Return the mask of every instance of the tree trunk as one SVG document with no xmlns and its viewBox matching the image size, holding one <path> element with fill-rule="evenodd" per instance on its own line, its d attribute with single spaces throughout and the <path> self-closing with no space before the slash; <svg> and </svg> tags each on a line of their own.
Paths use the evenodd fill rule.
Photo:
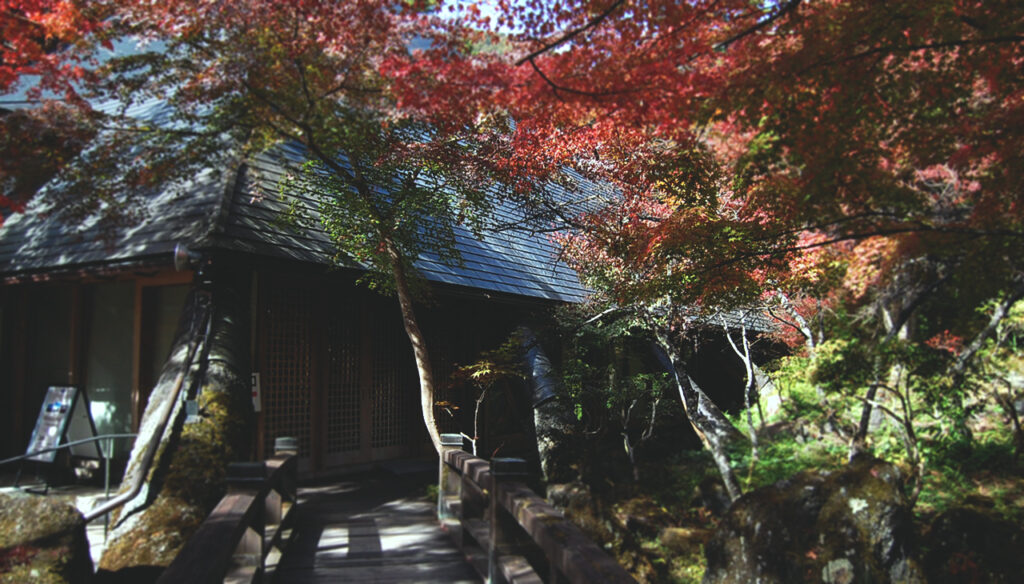
<svg viewBox="0 0 1024 584">
<path fill-rule="evenodd" d="M 112 514 L 113 528 L 99 565 L 101 571 L 122 571 L 133 583 L 150 581 L 171 561 L 224 494 L 226 465 L 248 454 L 252 413 L 249 386 L 249 307 L 248 274 L 222 272 L 192 290 L 187 299 L 170 356 L 149 399 L 121 489 L 127 496 L 133 477 L 145 473 L 145 482 L 140 492 Z M 186 422 L 185 399 L 197 401 L 200 413 Z M 149 444 L 159 445 L 147 469 L 144 462 Z M 197 351 L 188 350 L 192 342 L 199 342 Z M 162 423 L 168 410 L 167 424 Z"/>
<path fill-rule="evenodd" d="M 530 328 L 523 326 L 518 331 L 525 354 L 524 358 L 527 375 L 528 398 L 533 408 L 533 430 L 543 479 L 548 485 L 566 483 L 579 479 L 579 470 L 573 466 L 580 461 L 580 449 L 575 431 L 576 419 L 563 401 L 558 397 L 561 392 L 558 379 L 554 373 L 552 364 Z"/>
<path fill-rule="evenodd" d="M 420 384 L 420 401 L 423 420 L 435 451 L 440 453 L 440 435 L 438 430 L 434 411 L 435 391 L 432 368 L 429 358 L 425 339 L 421 331 L 414 311 L 412 295 L 402 257 L 392 241 L 387 241 L 386 245 L 391 264 L 392 273 L 401 311 L 404 329 L 412 346 Z"/>
<path fill-rule="evenodd" d="M 709 450 L 722 478 L 730 499 L 734 501 L 742 495 L 742 491 L 736 478 L 728 458 L 727 449 L 732 442 L 742 438 L 742 434 L 734 427 L 713 402 L 689 377 L 681 357 L 668 338 L 660 333 L 656 333 L 658 342 L 657 346 L 668 361 L 666 365 L 674 376 L 686 414 L 693 428 L 705 446 Z"/>
</svg>

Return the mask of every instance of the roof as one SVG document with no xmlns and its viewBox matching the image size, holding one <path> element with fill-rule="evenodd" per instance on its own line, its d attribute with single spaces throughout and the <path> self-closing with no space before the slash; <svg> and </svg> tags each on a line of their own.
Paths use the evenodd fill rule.
<svg viewBox="0 0 1024 584">
<path fill-rule="evenodd" d="M 183 184 L 152 194 L 141 201 L 140 220 L 130 226 L 112 227 L 104 224 L 96 215 L 77 225 L 68 225 L 50 214 L 50 204 L 43 195 L 33 198 L 24 212 L 8 217 L 0 230 L 0 274 L 7 278 L 125 263 L 145 263 L 164 259 L 163 263 L 170 263 L 175 243 L 199 240 L 213 227 L 213 210 L 222 202 L 225 190 L 223 177 L 207 171 Z"/>
<path fill-rule="evenodd" d="M 66 225 L 47 215 L 45 197 L 36 197 L 23 214 L 10 217 L 0 230 L 0 274 L 8 278 L 160 258 L 169 263 L 176 243 L 325 265 L 335 263 L 336 251 L 327 233 L 317 228 L 294 230 L 281 220 L 287 206 L 277 195 L 281 178 L 288 172 L 288 162 L 301 162 L 301 149 L 286 144 L 246 162 L 236 173 L 202 173 L 186 184 L 175 185 L 144 198 L 141 221 L 128 228 L 106 228 L 94 219 L 77 226 Z M 449 265 L 430 254 L 422 254 L 414 264 L 428 281 L 526 297 L 569 302 L 581 301 L 588 293 L 573 270 L 558 258 L 558 248 L 544 233 L 521 230 L 487 230 L 478 238 L 465 228 L 457 228 L 455 246 L 462 259 L 461 265 Z M 494 211 L 493 224 L 508 225 L 524 221 L 523 213 L 512 203 L 500 202 Z M 316 215 L 317 202 L 299 193 L 286 193 L 299 202 L 305 213 Z"/>
</svg>

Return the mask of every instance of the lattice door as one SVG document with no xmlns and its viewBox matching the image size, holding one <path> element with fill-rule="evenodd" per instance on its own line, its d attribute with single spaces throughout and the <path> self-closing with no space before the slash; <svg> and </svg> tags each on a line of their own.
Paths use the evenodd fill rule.
<svg viewBox="0 0 1024 584">
<path fill-rule="evenodd" d="M 408 339 L 397 319 L 383 317 L 373 331 L 372 374 L 372 448 L 377 449 L 391 449 L 408 446 L 411 436 L 412 415 L 418 403 L 418 382 L 415 372 L 414 361 Z"/>
<path fill-rule="evenodd" d="M 361 447 L 360 421 L 361 415 L 360 385 L 361 377 L 360 316 L 363 311 L 358 303 L 349 301 L 329 302 L 329 314 L 327 318 L 326 345 L 327 356 L 326 393 L 326 452 L 330 463 L 332 456 L 359 451 Z"/>
<path fill-rule="evenodd" d="M 274 439 L 279 436 L 297 436 L 304 467 L 316 470 L 338 465 L 384 459 L 409 454 L 421 426 L 418 415 L 418 385 L 412 353 L 394 305 L 341 288 L 322 294 L 323 285 L 280 278 L 267 282 L 262 291 L 261 358 L 260 368 L 263 393 L 264 454 L 272 453 Z"/>
<path fill-rule="evenodd" d="M 272 454 L 275 437 L 292 436 L 298 438 L 301 456 L 308 457 L 312 453 L 313 373 L 312 345 L 313 293 L 309 288 L 266 286 L 263 307 L 263 362 L 261 378 L 264 406 L 264 441 L 265 453 Z"/>
</svg>

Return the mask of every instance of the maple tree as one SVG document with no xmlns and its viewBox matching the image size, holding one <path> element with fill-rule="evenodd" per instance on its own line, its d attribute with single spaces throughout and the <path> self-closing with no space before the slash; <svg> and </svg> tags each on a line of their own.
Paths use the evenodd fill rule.
<svg viewBox="0 0 1024 584">
<path fill-rule="evenodd" d="M 231 3 L 183 2 L 164 3 L 106 2 L 94 6 L 89 14 L 75 2 L 10 2 L 5 4 L 6 27 L 19 27 L 4 56 L 5 80 L 0 90 L 12 87 L 12 75 L 42 75 L 39 89 L 66 89 L 65 109 L 76 106 L 91 123 L 88 157 L 51 163 L 49 171 L 61 173 L 46 195 L 66 203 L 55 208 L 70 220 L 98 210 L 112 216 L 131 214 L 131 200 L 150 189 L 189 177 L 199 169 L 222 168 L 281 142 L 300 143 L 309 161 L 290 176 L 295 188 L 309 190 L 319 198 L 323 224 L 343 253 L 360 261 L 396 293 L 420 375 L 423 418 L 436 448 L 439 443 L 434 416 L 433 382 L 426 345 L 413 309 L 417 283 L 413 260 L 425 250 L 455 262 L 453 228 L 480 218 L 492 203 L 486 193 L 503 171 L 490 162 L 505 126 L 502 118 L 481 117 L 471 101 L 431 111 L 402 106 L 391 88 L 397 78 L 415 86 L 413 63 L 438 63 L 473 42 L 474 32 L 438 17 L 426 3 L 382 0 L 352 2 L 251 0 Z M 97 61 L 90 56 L 98 44 L 110 45 L 110 38 L 131 46 Z M 154 107 L 163 120 L 139 119 L 123 114 L 136 106 Z"/>
<path fill-rule="evenodd" d="M 0 112 L 13 107 L 15 112 L 4 115 L 1 138 L 4 157 L 0 165 L 0 184 L 5 185 L 0 195 L 0 225 L 6 212 L 22 210 L 27 200 L 94 137 L 94 129 L 78 107 L 84 104 L 75 84 L 89 78 L 96 50 L 111 45 L 105 37 L 101 18 L 102 8 L 99 3 L 90 6 L 66 0 L 4 1 L 0 5 L 0 93 L 7 96 L 0 104 Z M 26 107 L 44 96 L 52 98 L 40 107 Z M 52 100 L 58 98 L 72 106 Z"/>
<path fill-rule="evenodd" d="M 74 82 L 90 76 L 90 65 L 98 48 L 112 48 L 110 40 L 104 37 L 106 9 L 106 2 L 80 2 L 72 0 L 3 0 L 0 4 L 0 67 L 0 92 L 6 92 L 19 86 L 27 92 L 29 97 L 38 97 L 46 90 L 70 100 L 79 99 Z M 32 77 L 26 84 L 26 76 Z"/>
<path fill-rule="evenodd" d="M 564 241 L 569 255 L 586 279 L 619 306 L 682 306 L 708 314 L 738 306 L 768 304 L 808 346 L 828 340 L 829 313 L 856 316 L 856 346 L 866 351 L 867 376 L 859 382 L 864 414 L 852 442 L 862 448 L 870 412 L 894 371 L 913 371 L 918 364 L 896 345 L 922 347 L 944 331 L 973 347 L 995 330 L 976 310 L 994 297 L 1000 306 L 1021 298 L 1024 240 L 1022 196 L 1024 93 L 1024 8 L 1013 2 L 950 1 L 753 3 L 742 1 L 647 2 L 583 1 L 503 3 L 498 25 L 514 32 L 508 42 L 515 48 L 502 78 L 490 63 L 478 71 L 518 122 L 512 141 L 518 152 L 505 163 L 532 172 L 554 172 L 565 166 L 620 187 L 620 196 L 600 210 L 584 215 Z M 944 362 L 953 374 L 968 367 L 970 350 Z M 959 387 L 944 390 L 954 403 Z"/>
<path fill-rule="evenodd" d="M 426 429 L 437 450 L 433 370 L 413 304 L 423 287 L 412 262 L 424 251 L 458 262 L 453 233 L 457 226 L 477 227 L 495 199 L 492 187 L 507 171 L 494 163 L 496 151 L 506 147 L 507 117 L 480 115 L 476 100 L 451 98 L 443 110 L 402 104 L 394 88 L 429 86 L 432 93 L 443 96 L 429 74 L 430 65 L 456 59 L 475 43 L 479 33 L 438 17 L 428 2 L 397 0 L 295 0 L 190 1 L 157 3 L 116 0 L 91 3 L 26 1 L 3 3 L 3 27 L 18 31 L 5 46 L 1 91 L 21 92 L 25 83 L 35 83 L 18 112 L 4 116 L 6 153 L 19 153 L 19 160 L 41 160 L 34 177 L 25 176 L 26 166 L 4 156 L 5 193 L 17 210 L 42 182 L 53 214 L 72 224 L 87 216 L 104 215 L 108 224 L 132 219 L 136 201 L 157 189 L 177 188 L 200 172 L 233 170 L 239 162 L 286 142 L 305 159 L 281 159 L 290 172 L 283 191 L 302 192 L 317 201 L 318 228 L 330 233 L 340 254 L 363 263 L 373 281 L 395 292 L 418 372 L 421 408 Z M 160 492 L 148 494 L 145 521 L 122 523 L 101 565 L 111 570 L 131 565 L 147 552 L 134 539 L 146 535 L 146 521 L 160 522 L 159 503 L 199 517 L 209 509 L 159 485 Z M 60 148 L 24 137 L 40 131 L 51 132 Z M 292 218 L 300 229 L 309 218 L 299 214 Z M 162 525 L 158 530 L 186 530 Z"/>
</svg>

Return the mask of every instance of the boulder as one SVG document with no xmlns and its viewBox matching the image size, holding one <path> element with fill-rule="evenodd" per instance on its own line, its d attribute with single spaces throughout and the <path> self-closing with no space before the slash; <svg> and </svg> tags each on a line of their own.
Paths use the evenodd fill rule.
<svg viewBox="0 0 1024 584">
<path fill-rule="evenodd" d="M 926 534 L 929 551 L 925 558 L 929 581 L 936 582 L 959 583 L 989 582 L 995 584 L 1019 582 L 1024 573 L 1024 530 L 1019 525 L 1001 518 L 992 511 L 981 506 L 949 509 L 935 517 Z"/>
<path fill-rule="evenodd" d="M 51 498 L 21 494 L 0 494 L 0 584 L 20 584 L 26 582 L 45 584 L 76 584 L 89 582 L 94 574 L 83 516 L 72 504 Z"/>
<path fill-rule="evenodd" d="M 707 565 L 704 583 L 758 582 L 764 584 L 802 582 L 823 582 L 831 584 L 848 584 L 854 582 L 924 582 L 918 563 L 911 555 L 912 513 L 903 492 L 902 477 L 893 465 L 866 456 L 856 458 L 846 469 L 832 473 L 808 471 L 745 495 L 736 501 L 724 517 L 705 550 Z"/>
<path fill-rule="evenodd" d="M 709 529 L 689 527 L 669 527 L 662 530 L 658 538 L 661 545 L 666 549 L 677 555 L 686 556 L 700 551 L 705 544 L 710 540 L 712 533 Z"/>
<path fill-rule="evenodd" d="M 547 498 L 550 503 L 556 507 L 564 510 L 590 506 L 593 502 L 593 498 L 589 486 L 580 481 L 569 482 L 571 483 L 548 484 L 546 492 Z"/>
</svg>

